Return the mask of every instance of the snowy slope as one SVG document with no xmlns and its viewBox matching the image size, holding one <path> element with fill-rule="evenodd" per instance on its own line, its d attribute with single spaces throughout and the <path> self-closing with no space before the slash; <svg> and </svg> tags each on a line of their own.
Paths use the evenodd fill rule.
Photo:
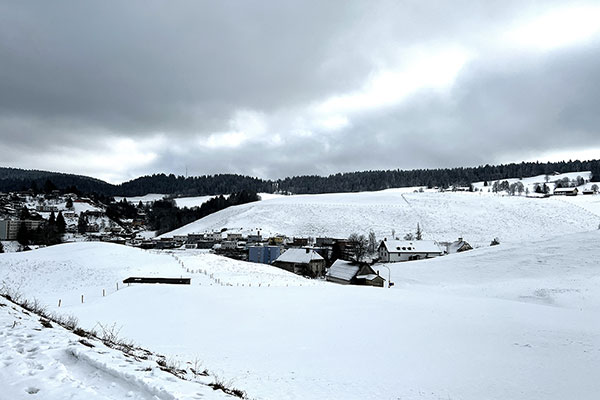
<svg viewBox="0 0 600 400">
<path fill-rule="evenodd" d="M 376 264 L 373 268 L 377 270 L 387 279 L 389 266 L 394 290 L 412 289 L 441 291 L 447 293 L 472 296 L 496 298 L 571 308 L 600 310 L 600 230 L 582 233 L 533 242 L 527 242 L 516 244 L 504 244 L 451 255 L 434 259 L 400 263 Z"/>
<path fill-rule="evenodd" d="M 52 322 L 48 328 L 41 325 L 39 317 L 0 297 L 0 398 L 11 399 L 40 398 L 50 400 L 75 399 L 89 400 L 94 399 L 180 399 L 229 399 L 233 398 L 206 386 L 214 379 L 209 377 L 195 378 L 198 382 L 183 381 L 162 370 L 156 362 L 149 359 L 143 360 L 132 357 L 104 345 L 101 341 L 87 337 L 82 344 L 82 338 Z"/>
<path fill-rule="evenodd" d="M 284 234 L 291 236 L 319 236 L 348 237 L 352 232 L 367 233 L 372 228 L 379 238 L 390 236 L 393 229 L 399 237 L 408 232 L 414 232 L 418 222 L 424 231 L 424 238 L 447 242 L 462 236 L 473 245 L 487 245 L 496 236 L 503 242 L 517 242 L 534 238 L 545 238 L 565 233 L 585 231 L 596 228 L 600 222 L 600 210 L 553 198 L 547 199 L 534 199 L 521 196 L 500 196 L 477 193 L 428 192 L 424 193 L 407 193 L 407 189 L 392 189 L 377 192 L 284 196 L 228 208 L 168 233 L 163 236 L 218 230 L 222 228 L 241 229 L 247 232 L 262 229 L 263 235 Z M 597 196 L 582 196 L 581 203 L 597 201 Z"/>
<path fill-rule="evenodd" d="M 127 199 L 127 201 L 133 204 L 136 204 L 140 202 L 140 201 L 145 204 L 150 203 L 154 201 L 159 200 L 167 196 L 167 195 L 163 194 L 159 194 L 152 193 L 142 196 L 136 196 L 128 197 L 116 196 L 114 197 L 116 201 L 120 201 L 124 199 Z"/>
<path fill-rule="evenodd" d="M 85 303 L 72 302 L 58 310 L 52 302 L 51 309 L 77 315 L 85 327 L 92 328 L 98 322 L 120 325 L 122 334 L 147 348 L 185 360 L 200 358 L 206 367 L 257 399 L 504 399 L 595 399 L 600 389 L 597 372 L 600 367 L 600 296 L 596 293 L 599 282 L 600 232 L 593 231 L 547 240 L 505 245 L 419 262 L 390 264 L 396 286 L 392 289 L 342 286 L 323 282 L 308 286 L 278 273 L 253 269 L 253 265 L 209 255 L 116 250 L 116 246 L 83 249 L 75 258 L 82 272 L 89 268 L 89 278 L 84 274 L 78 278 L 79 291 L 98 288 L 94 275 L 96 269 L 109 270 L 107 281 L 139 267 L 145 274 L 161 274 L 182 270 L 193 277 L 191 286 L 135 285 Z M 33 294 L 38 291 L 58 294 L 71 288 L 63 283 L 71 268 L 61 269 L 61 247 L 67 257 L 78 249 L 62 245 L 41 257 L 42 250 L 16 255 L 0 255 L 0 273 L 16 282 L 23 275 L 22 292 Z M 37 279 L 36 274 L 43 268 L 43 257 L 52 273 Z M 237 285 L 242 277 L 253 284 Z M 30 264 L 36 273 L 27 270 Z M 128 261 L 114 266 L 120 260 Z"/>
<path fill-rule="evenodd" d="M 158 255 L 136 248 L 101 242 L 79 242 L 52 246 L 34 251 L 20 253 L 0 254 L 0 282 L 28 296 L 32 296 L 55 306 L 60 298 L 65 305 L 81 302 L 81 295 L 84 295 L 84 301 L 91 301 L 102 297 L 102 290 L 109 294 L 117 290 L 117 283 L 130 276 L 149 276 L 180 277 L 183 272 L 179 264 L 167 254 Z"/>
<path fill-rule="evenodd" d="M 0 254 L 0 282 L 29 297 L 34 297 L 48 304 L 55 306 L 60 298 L 63 307 L 80 303 L 83 294 L 85 303 L 103 300 L 103 290 L 107 296 L 117 292 L 117 283 L 120 290 L 129 289 L 122 284 L 123 280 L 131 276 L 158 277 L 190 277 L 195 285 L 227 284 L 236 285 L 271 285 L 275 286 L 296 285 L 314 285 L 315 281 L 308 280 L 299 276 L 271 266 L 237 261 L 199 251 L 171 252 L 151 251 L 109 243 L 97 242 L 80 242 L 57 245 L 29 252 Z M 181 265 L 182 260 L 186 266 Z"/>
<path fill-rule="evenodd" d="M 177 207 L 183 208 L 184 207 L 190 208 L 195 207 L 199 207 L 205 202 L 209 200 L 215 196 L 198 196 L 196 197 L 184 197 L 176 198 L 174 199 L 176 203 Z"/>
<path fill-rule="evenodd" d="M 186 250 L 172 252 L 173 256 L 185 266 L 186 273 L 201 284 L 205 282 L 200 274 L 210 277 L 219 284 L 235 286 L 264 286 L 312 286 L 322 284 L 322 282 L 308 279 L 281 269 L 268 265 L 244 262 L 231 259 L 220 256 L 203 251 Z M 210 285 L 213 282 L 208 281 Z"/>
<path fill-rule="evenodd" d="M 548 181 L 547 185 L 552 191 L 554 188 L 554 183 L 559 180 L 567 178 L 571 181 L 575 180 L 579 177 L 581 177 L 585 180 L 589 180 L 591 176 L 591 171 L 582 171 L 580 172 L 574 172 L 552 175 L 548 175 Z M 546 175 L 539 175 L 532 177 L 526 177 L 522 179 L 515 178 L 501 179 L 500 181 L 506 180 L 510 184 L 520 182 L 533 194 L 536 185 L 543 185 L 546 181 Z M 473 183 L 473 186 L 478 189 L 487 192 L 491 187 L 494 181 L 488 181 L 488 187 L 484 187 L 484 182 L 477 182 Z M 594 183 L 589 183 L 580 187 L 582 188 L 591 187 Z"/>
</svg>

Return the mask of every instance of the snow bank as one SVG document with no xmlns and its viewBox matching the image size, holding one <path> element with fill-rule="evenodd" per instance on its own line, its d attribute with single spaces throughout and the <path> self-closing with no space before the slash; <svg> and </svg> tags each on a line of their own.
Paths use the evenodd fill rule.
<svg viewBox="0 0 600 400">
<path fill-rule="evenodd" d="M 21 399 L 33 397 L 49 400 L 76 399 L 86 400 L 97 399 L 183 399 L 225 399 L 230 397 L 207 386 L 214 378 L 206 377 L 194 382 L 178 379 L 169 373 L 161 370 L 156 361 L 149 359 L 143 360 L 130 356 L 108 347 L 99 341 L 91 338 L 86 339 L 87 346 L 82 343 L 82 338 L 53 323 L 50 327 L 42 327 L 38 317 L 0 297 L 0 384 L 2 398 L 11 399 Z"/>
</svg>

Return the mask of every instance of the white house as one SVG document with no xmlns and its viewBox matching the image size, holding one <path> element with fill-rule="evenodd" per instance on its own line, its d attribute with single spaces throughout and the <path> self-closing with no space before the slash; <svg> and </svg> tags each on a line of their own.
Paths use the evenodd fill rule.
<svg viewBox="0 0 600 400">
<path fill-rule="evenodd" d="M 426 241 L 422 240 L 418 241 L 390 240 L 386 239 L 380 243 L 378 250 L 380 262 L 396 262 L 431 258 L 443 255 L 443 251 L 435 241 Z"/>
</svg>

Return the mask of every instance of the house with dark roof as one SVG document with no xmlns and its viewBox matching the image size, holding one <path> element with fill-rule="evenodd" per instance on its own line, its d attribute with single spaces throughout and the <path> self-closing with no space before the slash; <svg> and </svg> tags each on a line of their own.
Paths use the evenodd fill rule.
<svg viewBox="0 0 600 400">
<path fill-rule="evenodd" d="M 379 260 L 382 262 L 397 262 L 431 258 L 443 255 L 443 251 L 435 241 L 415 240 L 411 241 L 401 240 L 389 240 L 385 239 L 380 244 L 378 248 Z"/>
</svg>

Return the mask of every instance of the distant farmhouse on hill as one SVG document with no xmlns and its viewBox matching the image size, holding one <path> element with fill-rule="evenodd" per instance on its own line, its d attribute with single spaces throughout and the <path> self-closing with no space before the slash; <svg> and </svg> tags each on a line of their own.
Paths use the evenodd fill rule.
<svg viewBox="0 0 600 400">
<path fill-rule="evenodd" d="M 401 240 L 389 240 L 385 239 L 380 244 L 378 248 L 379 260 L 382 262 L 397 262 L 431 258 L 443 255 L 444 252 L 435 241 L 415 240 L 411 241 Z"/>
</svg>

